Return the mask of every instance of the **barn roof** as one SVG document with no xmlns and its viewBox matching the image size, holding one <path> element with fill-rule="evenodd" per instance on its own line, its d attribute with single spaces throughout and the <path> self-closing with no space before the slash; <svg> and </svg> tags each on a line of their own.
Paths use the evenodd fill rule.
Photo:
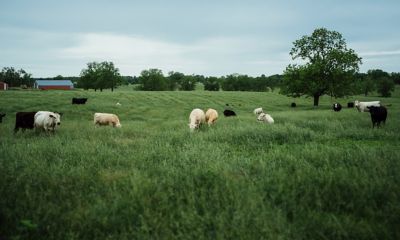
<svg viewBox="0 0 400 240">
<path fill-rule="evenodd" d="M 73 86 L 73 82 L 72 84 L 71 80 L 36 80 L 36 84 L 39 86 Z"/>
</svg>

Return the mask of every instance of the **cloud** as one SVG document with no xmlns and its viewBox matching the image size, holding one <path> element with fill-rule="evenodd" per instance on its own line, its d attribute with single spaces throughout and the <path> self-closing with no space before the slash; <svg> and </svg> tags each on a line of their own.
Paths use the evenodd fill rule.
<svg viewBox="0 0 400 240">
<path fill-rule="evenodd" d="M 263 53 L 269 53 L 272 59 L 276 58 L 273 47 L 281 47 L 281 43 L 270 41 L 267 45 L 267 41 L 249 37 L 214 37 L 206 38 L 191 42 L 181 43 L 171 42 L 131 35 L 124 35 L 109 33 L 84 33 L 75 35 L 75 43 L 71 46 L 60 50 L 59 55 L 68 60 L 93 61 L 113 61 L 116 65 L 120 67 L 122 73 L 129 74 L 139 74 L 139 71 L 150 68 L 159 68 L 165 71 L 181 71 L 188 74 L 192 73 L 210 75 L 222 75 L 229 74 L 233 72 L 242 72 L 248 74 L 262 74 L 260 70 L 255 72 L 256 68 L 260 68 L 258 60 Z"/>
<path fill-rule="evenodd" d="M 400 55 L 400 50 L 394 50 L 390 51 L 378 51 L 364 52 L 360 53 L 361 56 L 368 57 L 380 57 L 396 55 Z"/>
</svg>

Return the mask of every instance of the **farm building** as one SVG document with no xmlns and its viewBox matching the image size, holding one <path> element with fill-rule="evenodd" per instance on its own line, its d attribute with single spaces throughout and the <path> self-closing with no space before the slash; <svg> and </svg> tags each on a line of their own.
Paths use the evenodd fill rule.
<svg viewBox="0 0 400 240">
<path fill-rule="evenodd" d="M 72 84 L 71 80 L 36 80 L 34 84 L 34 88 L 44 90 L 50 90 L 54 89 L 59 90 L 70 90 L 74 88 L 73 83 Z"/>
<path fill-rule="evenodd" d="M 0 90 L 8 90 L 8 84 L 4 82 L 0 82 Z"/>
</svg>

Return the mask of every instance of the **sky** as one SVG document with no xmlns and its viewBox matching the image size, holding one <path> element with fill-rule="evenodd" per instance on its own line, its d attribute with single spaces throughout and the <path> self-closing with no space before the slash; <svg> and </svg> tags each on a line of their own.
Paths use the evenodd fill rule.
<svg viewBox="0 0 400 240">
<path fill-rule="evenodd" d="M 30 73 L 35 77 L 78 76 L 88 62 L 112 61 L 120 71 L 121 75 L 138 76 L 142 70 L 153 68 L 161 69 L 165 75 L 170 71 L 209 76 L 222 76 L 235 73 L 253 76 L 281 74 L 289 64 L 294 63 L 289 54 L 294 41 L 305 35 L 309 35 L 317 28 L 323 27 L 341 33 L 345 39 L 348 47 L 355 50 L 362 59 L 361 72 L 365 72 L 371 69 L 381 69 L 388 72 L 400 72 L 400 0 L 377 1 L 373 0 L 316 0 L 288 1 L 251 0 L 245 1 L 229 0 L 163 0 L 130 0 L 34 0 L 0 0 L 0 68 L 7 67 L 21 68 Z"/>
</svg>

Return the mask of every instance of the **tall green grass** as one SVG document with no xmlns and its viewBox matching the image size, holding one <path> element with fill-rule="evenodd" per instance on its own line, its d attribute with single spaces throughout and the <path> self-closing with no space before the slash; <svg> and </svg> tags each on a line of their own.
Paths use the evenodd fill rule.
<svg viewBox="0 0 400 240">
<path fill-rule="evenodd" d="M 296 99 L 297 108 L 289 108 L 292 99 L 273 93 L 223 92 L 142 92 L 123 90 L 113 92 L 73 91 L 14 91 L 0 92 L 1 111 L 7 114 L 0 126 L 0 238 L 15 239 L 283 239 L 400 239 L 400 233 L 400 107 L 400 97 L 397 90 L 392 98 L 365 97 L 359 96 L 339 100 L 343 105 L 357 98 L 361 100 L 378 99 L 389 105 L 387 125 L 373 130 L 369 114 L 345 108 L 339 113 L 331 111 L 332 99 L 323 97 L 319 108 L 312 107 L 310 99 Z M 30 130 L 13 134 L 15 111 L 47 110 L 63 112 L 61 127 L 53 134 Z M 217 109 L 221 116 L 214 127 L 204 126 L 194 134 L 189 132 L 188 117 L 191 110 L 198 107 L 204 109 L 211 107 Z M 110 112 L 120 116 L 122 129 L 93 126 L 94 112 Z M 259 124 L 251 110 L 261 107 L 275 118 L 275 125 Z M 226 118 L 221 115 L 227 103 L 239 114 L 237 118 Z M 86 105 L 71 105 L 71 97 L 90 97 Z"/>
</svg>

